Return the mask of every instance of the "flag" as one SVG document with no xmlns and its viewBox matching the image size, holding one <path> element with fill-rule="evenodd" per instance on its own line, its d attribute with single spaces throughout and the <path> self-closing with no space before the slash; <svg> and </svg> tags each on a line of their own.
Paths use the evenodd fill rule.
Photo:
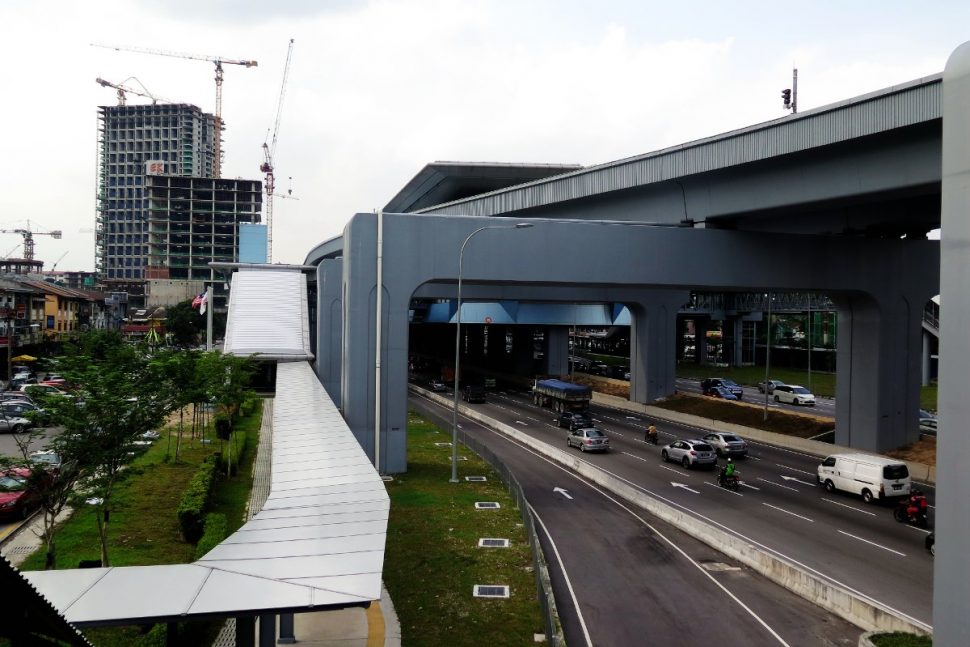
<svg viewBox="0 0 970 647">
<path fill-rule="evenodd" d="M 206 314 L 208 293 L 206 292 L 201 295 L 200 303 L 199 307 L 200 315 Z"/>
<path fill-rule="evenodd" d="M 201 306 L 204 301 L 206 296 L 205 292 L 199 294 L 192 300 L 191 305 L 192 308 L 197 308 Z"/>
</svg>

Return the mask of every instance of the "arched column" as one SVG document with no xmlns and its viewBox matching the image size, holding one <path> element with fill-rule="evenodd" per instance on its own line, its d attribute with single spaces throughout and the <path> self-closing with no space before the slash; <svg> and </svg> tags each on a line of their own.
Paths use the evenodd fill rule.
<svg viewBox="0 0 970 647">
<path fill-rule="evenodd" d="M 630 339 L 631 364 L 630 401 L 647 403 L 672 394 L 675 390 L 676 373 L 677 333 L 677 315 L 680 308 L 690 298 L 687 291 L 645 291 L 638 303 L 626 303 L 631 314 Z"/>
</svg>

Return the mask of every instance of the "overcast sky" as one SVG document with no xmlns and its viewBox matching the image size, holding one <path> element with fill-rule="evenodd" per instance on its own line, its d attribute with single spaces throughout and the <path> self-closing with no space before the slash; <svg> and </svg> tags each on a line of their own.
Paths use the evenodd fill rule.
<svg viewBox="0 0 970 647">
<path fill-rule="evenodd" d="M 295 199 L 274 201 L 274 262 L 300 263 L 314 245 L 340 234 L 352 214 L 380 208 L 426 164 L 434 160 L 595 164 L 634 155 L 783 116 L 779 90 L 790 86 L 792 65 L 799 67 L 799 109 L 805 110 L 942 71 L 948 55 L 970 36 L 970 2 L 855 1 L 851 2 L 691 2 L 540 0 L 385 1 L 321 0 L 163 0 L 85 1 L 1 0 L 0 51 L 3 68 L 0 229 L 63 230 L 63 240 L 36 235 L 36 257 L 65 270 L 93 270 L 98 106 L 115 104 L 115 93 L 94 83 L 97 76 L 119 84 L 134 76 L 156 96 L 214 111 L 213 67 L 210 63 L 91 47 L 91 42 L 258 60 L 258 68 L 225 66 L 223 117 L 226 122 L 223 176 L 261 179 L 262 145 L 274 121 L 289 38 L 295 43 L 276 152 L 277 193 L 292 189 Z M 0 255 L 22 257 L 21 236 L 0 233 Z"/>
</svg>

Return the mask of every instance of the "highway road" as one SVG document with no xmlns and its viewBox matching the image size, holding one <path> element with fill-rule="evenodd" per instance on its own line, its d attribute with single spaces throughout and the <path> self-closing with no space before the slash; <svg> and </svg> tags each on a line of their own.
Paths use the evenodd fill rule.
<svg viewBox="0 0 970 647">
<path fill-rule="evenodd" d="M 661 446 L 677 438 L 697 438 L 706 430 L 658 421 L 661 440 L 659 448 L 643 442 L 644 417 L 594 405 L 591 410 L 595 421 L 611 437 L 612 451 L 601 455 L 583 455 L 587 462 L 673 506 L 804 567 L 833 582 L 927 625 L 932 622 L 932 558 L 923 547 L 926 531 L 894 521 L 890 504 L 866 505 L 857 497 L 839 493 L 830 495 L 816 484 L 817 457 L 749 441 L 751 456 L 739 463 L 744 486 L 738 494 L 715 486 L 712 470 L 690 470 L 660 461 Z M 527 392 L 508 391 L 491 394 L 489 402 L 474 408 L 533 437 L 560 447 L 565 447 L 565 431 L 557 428 L 553 411 L 533 406 Z M 932 504 L 935 490 L 924 483 L 923 487 Z"/>
<path fill-rule="evenodd" d="M 762 646 L 795 646 L 854 645 L 861 630 L 811 604 L 726 557 L 701 542 L 627 504 L 557 464 L 463 416 L 462 429 L 482 438 L 517 477 L 533 510 L 550 571 L 567 644 L 574 645 L 616 645 L 653 644 L 693 646 L 703 644 Z M 410 405 L 445 428 L 450 427 L 451 408 L 414 396 Z"/>
<path fill-rule="evenodd" d="M 773 397 L 769 396 L 768 409 L 777 409 L 789 412 L 806 414 L 835 419 L 835 399 L 816 396 L 816 406 L 802 406 L 784 403 L 777 403 L 773 401 Z M 742 386 L 743 390 L 742 401 L 763 406 L 765 402 L 765 394 L 759 392 L 757 387 Z M 675 383 L 678 391 L 701 394 L 700 380 L 678 378 Z"/>
</svg>

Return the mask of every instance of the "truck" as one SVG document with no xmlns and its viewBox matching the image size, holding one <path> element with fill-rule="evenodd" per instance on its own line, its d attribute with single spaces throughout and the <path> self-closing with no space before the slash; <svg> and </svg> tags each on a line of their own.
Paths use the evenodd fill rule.
<svg viewBox="0 0 970 647">
<path fill-rule="evenodd" d="M 533 389 L 533 403 L 538 406 L 551 406 L 556 412 L 573 411 L 585 411 L 588 407 L 591 397 L 592 391 L 590 387 L 571 383 L 556 379 L 544 379 L 535 381 Z"/>
</svg>

